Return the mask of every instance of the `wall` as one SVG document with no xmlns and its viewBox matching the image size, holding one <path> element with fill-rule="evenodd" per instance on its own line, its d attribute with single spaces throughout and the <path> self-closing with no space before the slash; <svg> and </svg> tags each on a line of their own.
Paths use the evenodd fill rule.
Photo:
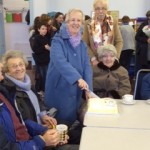
<svg viewBox="0 0 150 150">
<path fill-rule="evenodd" d="M 124 15 L 128 15 L 132 18 L 143 17 L 145 17 L 145 13 L 148 9 L 147 10 L 147 5 L 149 5 L 150 7 L 150 0 L 128 0 L 124 1 L 120 0 L 115 0 L 115 2 L 114 4 L 114 0 L 108 0 L 110 1 L 110 5 L 109 6 L 111 10 L 119 10 L 120 16 L 121 19 Z"/>
<path fill-rule="evenodd" d="M 29 26 L 24 21 L 19 23 L 18 22 L 6 23 L 5 18 L 5 9 L 4 11 L 4 19 L 5 23 L 4 24 L 5 32 L 6 50 L 12 50 L 10 49 L 21 50 L 29 59 L 31 58 L 31 54 L 32 52 L 30 48 L 29 41 Z M 6 8 L 11 11 L 12 10 L 17 10 L 19 11 L 23 9 L 28 10 L 29 8 L 29 3 L 28 1 L 20 0 L 11 0 L 7 1 L 5 0 L 3 3 L 3 7 Z M 24 11 L 23 14 L 23 21 L 25 17 L 25 16 L 27 12 L 28 11 Z"/>
<path fill-rule="evenodd" d="M 22 7 L 27 8 L 29 7 L 29 2 L 28 1 L 20 0 L 3 0 L 3 3 L 4 7 L 9 8 L 17 9 L 18 8 L 24 8 Z"/>
<path fill-rule="evenodd" d="M 2 0 L 0 0 L 0 57 L 5 51 L 5 37 L 4 39 L 5 35 L 4 30 L 4 26 L 3 13 Z"/>
<path fill-rule="evenodd" d="M 120 18 L 124 15 L 128 15 L 132 18 L 140 17 L 144 17 L 145 16 L 145 12 L 149 9 L 150 9 L 150 0 L 124 0 L 126 1 L 120 0 L 109 0 L 109 9 L 112 10 L 119 10 Z M 92 6 L 94 0 L 47 0 L 48 11 L 61 11 L 65 13 L 71 8 L 78 8 L 82 9 L 85 14 L 91 15 L 91 12 L 93 8 L 93 4 Z"/>
<path fill-rule="evenodd" d="M 40 16 L 41 14 L 49 12 L 46 10 L 48 10 L 47 3 L 48 5 L 48 1 L 46 0 L 31 0 L 29 1 L 30 5 L 30 12 L 31 24 L 33 24 L 34 20 L 34 19 L 36 16 Z"/>
</svg>

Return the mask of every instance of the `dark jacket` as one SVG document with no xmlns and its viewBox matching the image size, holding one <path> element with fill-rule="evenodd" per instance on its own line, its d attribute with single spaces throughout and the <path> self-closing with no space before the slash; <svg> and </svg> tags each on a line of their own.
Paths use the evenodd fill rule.
<svg viewBox="0 0 150 150">
<path fill-rule="evenodd" d="M 138 29 L 135 37 L 136 41 L 136 51 L 137 59 L 139 60 L 137 60 L 139 64 L 143 65 L 147 65 L 147 56 L 148 48 L 148 44 L 147 39 L 148 41 L 148 36 L 146 36 L 146 35 L 142 30 L 144 26 L 148 25 L 148 20 L 146 20 L 146 21 L 142 23 Z"/>
<path fill-rule="evenodd" d="M 16 140 L 16 136 L 14 131 L 14 127 L 10 113 L 6 105 L 0 100 L 0 150 L 41 150 L 44 148 L 45 144 L 43 140 L 37 135 L 39 135 L 43 133 L 48 129 L 30 120 L 25 120 L 24 122 L 26 126 L 31 137 L 31 139 L 27 141 L 18 141 Z M 0 93 L 2 93 L 12 105 L 14 109 L 16 112 L 16 114 L 19 119 L 21 123 L 23 123 L 22 119 L 20 116 L 20 114 L 16 108 L 11 100 L 11 96 L 10 91 L 9 91 L 4 87 L 3 87 L 0 82 Z"/>
<path fill-rule="evenodd" d="M 12 81 L 7 78 L 6 77 L 3 81 L 3 83 L 2 83 L 9 92 L 9 97 L 10 95 L 9 99 L 11 100 L 11 104 L 14 105 L 14 101 L 16 101 L 17 105 L 18 108 L 22 115 L 23 119 L 24 120 L 29 119 L 33 121 L 37 122 L 37 119 L 35 110 L 31 102 L 31 101 L 26 93 L 18 88 Z"/>
<path fill-rule="evenodd" d="M 50 59 L 49 57 L 50 53 L 49 50 L 45 49 L 45 45 L 50 44 L 50 40 L 46 37 L 48 36 L 44 36 L 37 34 L 39 35 L 35 35 L 34 39 L 34 43 L 33 48 L 32 48 L 34 52 L 36 57 L 36 61 L 38 65 L 48 65 Z"/>
</svg>

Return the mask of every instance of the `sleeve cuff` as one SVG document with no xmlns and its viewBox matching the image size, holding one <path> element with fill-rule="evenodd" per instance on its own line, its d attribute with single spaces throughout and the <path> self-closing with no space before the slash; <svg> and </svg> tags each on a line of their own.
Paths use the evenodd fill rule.
<svg viewBox="0 0 150 150">
<path fill-rule="evenodd" d="M 41 112 L 37 115 L 41 118 L 40 119 L 45 115 L 48 113 L 45 111 L 43 111 Z"/>
</svg>

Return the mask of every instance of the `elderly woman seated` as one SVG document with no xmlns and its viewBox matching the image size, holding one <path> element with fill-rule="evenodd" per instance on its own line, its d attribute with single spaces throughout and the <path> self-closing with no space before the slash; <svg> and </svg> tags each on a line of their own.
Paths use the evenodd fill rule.
<svg viewBox="0 0 150 150">
<path fill-rule="evenodd" d="M 31 88 L 31 82 L 30 78 L 26 73 L 26 68 L 28 64 L 28 62 L 26 58 L 24 56 L 22 52 L 15 50 L 11 50 L 4 54 L 4 55 L 2 58 L 3 65 L 3 69 L 5 74 L 5 78 L 3 82 L 3 86 L 5 86 L 8 90 L 12 100 L 12 103 L 17 105 L 18 108 L 20 112 L 23 117 L 23 120 L 25 120 L 29 119 L 33 121 L 37 122 L 41 124 L 44 124 L 50 127 L 50 129 L 52 125 L 56 125 L 57 123 L 55 119 L 48 116 L 46 111 L 46 107 L 43 105 L 45 104 L 41 105 L 40 104 L 37 97 Z"/>
<path fill-rule="evenodd" d="M 45 150 L 45 148 L 49 150 L 53 149 L 50 147 L 55 147 L 56 150 L 78 150 L 78 145 L 68 145 L 64 144 L 67 143 L 68 136 L 67 135 L 65 139 L 63 145 L 58 146 L 56 145 L 59 145 L 60 137 L 59 132 L 55 129 L 49 129 L 45 126 L 39 124 L 27 118 L 23 120 L 25 114 L 22 113 L 22 109 L 17 109 L 19 108 L 16 102 L 17 97 L 18 95 L 16 94 L 14 99 L 13 94 L 16 90 L 11 82 L 9 82 L 11 88 L 7 89 L 3 84 L 6 83 L 7 79 L 3 81 L 4 78 L 2 74 L 2 65 L 0 62 L 0 150 L 5 150 L 3 149 L 12 150 Z M 15 76 L 18 81 L 22 82 L 24 81 L 26 83 L 27 79 L 26 81 L 23 80 L 18 80 L 22 78 L 21 76 L 25 72 L 23 61 L 22 57 L 13 57 L 16 56 L 22 56 L 20 55 L 15 55 L 18 53 L 14 53 L 11 57 L 7 57 L 9 62 L 7 67 L 15 70 L 17 71 L 10 71 L 12 75 L 12 79 L 14 74 L 16 74 Z M 19 85 L 16 89 L 23 93 L 23 89 L 19 88 Z M 4 56 L 10 56 L 8 51 L 8 53 Z M 17 58 L 20 62 L 17 63 Z M 23 99 L 28 101 L 26 95 L 26 99 Z M 10 60 L 14 59 L 14 61 L 13 62 Z M 23 98 L 20 93 L 20 98 L 22 97 Z"/>
<path fill-rule="evenodd" d="M 93 85 L 94 91 L 98 96 L 103 97 L 111 97 L 116 99 L 120 99 L 123 95 L 128 94 L 130 94 L 131 90 L 131 87 L 127 70 L 121 66 L 120 66 L 119 62 L 117 58 L 117 53 L 116 49 L 113 45 L 109 44 L 108 45 L 102 46 L 98 48 L 98 56 L 99 62 L 96 67 L 95 65 L 93 68 Z"/>
</svg>

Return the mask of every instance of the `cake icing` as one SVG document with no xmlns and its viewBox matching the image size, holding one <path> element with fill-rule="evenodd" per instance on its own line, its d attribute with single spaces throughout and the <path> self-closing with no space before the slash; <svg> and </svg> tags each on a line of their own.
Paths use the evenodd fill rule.
<svg viewBox="0 0 150 150">
<path fill-rule="evenodd" d="M 88 106 L 87 113 L 100 114 L 118 114 L 118 109 L 117 104 L 115 100 L 111 98 L 90 98 L 88 101 Z"/>
</svg>

